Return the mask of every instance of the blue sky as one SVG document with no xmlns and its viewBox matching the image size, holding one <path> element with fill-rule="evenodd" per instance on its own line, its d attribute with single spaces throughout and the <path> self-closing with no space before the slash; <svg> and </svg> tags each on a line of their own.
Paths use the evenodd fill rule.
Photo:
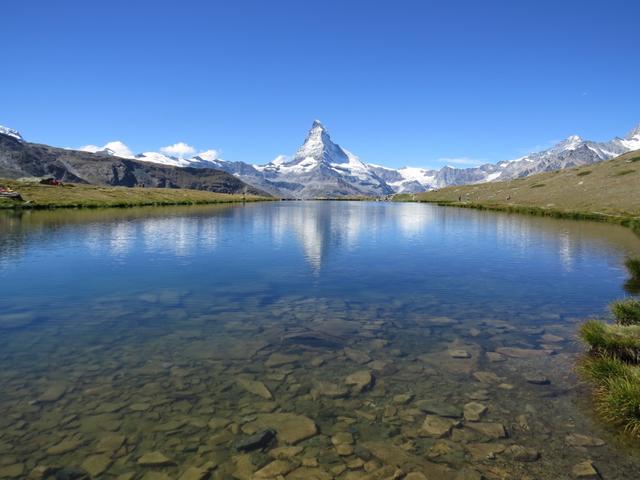
<svg viewBox="0 0 640 480">
<path fill-rule="evenodd" d="M 452 158 L 494 161 L 513 158 L 575 133 L 595 141 L 625 134 L 640 121 L 640 52 L 638 48 L 638 1 L 392 1 L 191 1 L 23 1 L 3 3 L 0 39 L 3 49 L 0 79 L 0 124 L 19 129 L 28 140 L 62 146 L 76 146 L 122 140 L 136 153 L 184 141 L 198 150 L 217 148 L 225 159 L 264 164 L 280 154 L 293 154 L 315 118 L 323 120 L 334 140 L 369 162 L 392 166 L 439 166 Z"/>
</svg>

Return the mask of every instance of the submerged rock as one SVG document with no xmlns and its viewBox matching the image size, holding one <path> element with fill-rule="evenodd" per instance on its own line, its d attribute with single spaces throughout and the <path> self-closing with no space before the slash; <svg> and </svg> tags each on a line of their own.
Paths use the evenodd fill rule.
<svg viewBox="0 0 640 480">
<path fill-rule="evenodd" d="M 168 458 L 160 452 L 155 451 L 143 455 L 137 460 L 138 465 L 148 467 L 158 467 L 174 465 L 174 462 Z"/>
<path fill-rule="evenodd" d="M 477 432 L 487 437 L 498 439 L 502 438 L 506 438 L 507 434 L 503 424 L 496 422 L 470 422 L 465 424 L 465 428 L 468 428 Z"/>
<path fill-rule="evenodd" d="M 52 455 L 60 455 L 71 452 L 75 450 L 82 445 L 82 442 L 74 440 L 64 440 L 47 449 L 47 454 Z"/>
<path fill-rule="evenodd" d="M 315 422 L 306 416 L 290 413 L 269 413 L 267 414 L 260 414 L 250 425 L 256 428 L 272 429 L 276 431 L 278 440 L 286 444 L 295 444 L 301 441 L 316 435 L 318 430 Z"/>
<path fill-rule="evenodd" d="M 472 421 L 479 421 L 484 414 L 487 410 L 486 406 L 480 403 L 476 402 L 469 402 L 464 407 L 464 416 L 465 420 Z"/>
<path fill-rule="evenodd" d="M 453 427 L 459 425 L 458 421 L 434 415 L 427 415 L 421 428 L 421 433 L 430 437 L 440 438 L 449 434 Z"/>
<path fill-rule="evenodd" d="M 504 455 L 514 460 L 522 462 L 532 462 L 537 460 L 541 457 L 539 451 L 533 448 L 525 447 L 521 445 L 511 445 L 504 450 Z"/>
<path fill-rule="evenodd" d="M 601 478 L 596 468 L 591 460 L 586 460 L 572 467 L 572 476 L 577 479 L 584 480 L 598 480 Z"/>
<path fill-rule="evenodd" d="M 375 379 L 371 372 L 367 370 L 362 370 L 353 373 L 346 377 L 345 384 L 353 386 L 354 391 L 357 393 L 367 390 L 373 386 Z"/>
<path fill-rule="evenodd" d="M 295 468 L 297 466 L 285 460 L 275 460 L 254 473 L 254 478 L 259 479 L 267 479 L 285 475 Z"/>
<path fill-rule="evenodd" d="M 458 359 L 466 359 L 471 358 L 471 354 L 465 350 L 461 349 L 451 349 L 453 350 L 448 350 L 448 353 L 450 357 Z"/>
<path fill-rule="evenodd" d="M 601 439 L 581 434 L 576 433 L 572 433 L 565 437 L 565 441 L 568 445 L 576 447 L 597 447 L 604 446 L 605 442 Z"/>
<path fill-rule="evenodd" d="M 531 349 L 508 347 L 502 347 L 496 349 L 497 352 L 503 355 L 514 358 L 534 358 L 547 356 L 556 353 L 552 350 L 548 349 Z"/>
<path fill-rule="evenodd" d="M 87 472 L 93 477 L 97 477 L 101 475 L 108 469 L 112 462 L 108 456 L 104 455 L 92 455 L 85 460 L 81 465 L 83 469 Z"/>
<path fill-rule="evenodd" d="M 243 378 L 239 378 L 236 382 L 240 387 L 247 391 L 251 393 L 259 396 L 267 400 L 273 399 L 273 396 L 271 392 L 265 384 L 259 381 Z"/>
<path fill-rule="evenodd" d="M 524 378 L 525 378 L 526 382 L 536 385 L 547 385 L 551 383 L 549 379 L 543 375 L 535 373 L 530 373 L 532 374 L 525 374 Z"/>
<path fill-rule="evenodd" d="M 236 450 L 243 452 L 247 452 L 255 450 L 263 450 L 276 438 L 276 432 L 271 429 L 264 429 L 250 436 L 241 439 L 236 442 Z"/>
</svg>

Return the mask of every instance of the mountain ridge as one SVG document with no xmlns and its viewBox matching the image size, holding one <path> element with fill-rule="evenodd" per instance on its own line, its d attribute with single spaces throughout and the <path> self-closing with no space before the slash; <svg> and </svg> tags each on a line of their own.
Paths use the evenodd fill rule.
<svg viewBox="0 0 640 480">
<path fill-rule="evenodd" d="M 291 159 L 281 156 L 263 165 L 255 165 L 240 161 L 229 161 L 221 159 L 215 150 L 208 150 L 185 158 L 157 152 L 146 152 L 135 155 L 120 141 L 111 142 L 102 147 L 91 145 L 82 148 L 99 158 L 119 157 L 135 161 L 184 168 L 221 170 L 262 191 L 284 198 L 329 198 L 345 196 L 383 196 L 399 193 L 418 193 L 450 186 L 508 180 L 525 177 L 539 173 L 591 164 L 640 148 L 640 125 L 631 130 L 625 137 L 617 137 L 607 142 L 596 142 L 584 139 L 577 135 L 572 135 L 549 148 L 514 159 L 464 168 L 445 166 L 439 169 L 430 169 L 414 167 L 392 168 L 366 163 L 357 156 L 333 141 L 328 131 L 319 120 L 314 120 L 305 140 Z M 5 132 L 23 142 L 19 132 L 0 126 L 0 135 Z M 174 146 L 189 147 L 183 143 Z"/>
</svg>

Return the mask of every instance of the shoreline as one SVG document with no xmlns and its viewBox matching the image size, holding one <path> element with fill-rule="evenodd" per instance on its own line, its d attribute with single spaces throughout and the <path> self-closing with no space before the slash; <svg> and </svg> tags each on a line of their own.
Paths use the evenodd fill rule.
<svg viewBox="0 0 640 480">
<path fill-rule="evenodd" d="M 584 220 L 615 224 L 628 228 L 638 235 L 640 235 L 640 217 L 607 214 L 598 212 L 585 212 L 573 210 L 564 210 L 514 204 L 510 205 L 505 205 L 489 204 L 473 202 L 462 202 L 442 200 L 410 199 L 397 199 L 393 198 L 392 202 L 423 203 L 433 204 L 444 207 L 452 207 L 499 212 L 531 215 L 573 220 Z"/>
<path fill-rule="evenodd" d="M 198 190 L 170 188 L 151 188 L 115 187 L 74 184 L 68 184 L 57 186 L 30 184 L 0 179 L 0 183 L 9 187 L 21 195 L 22 200 L 14 200 L 6 198 L 0 198 L 0 211 L 76 209 L 124 208 L 205 205 L 240 203 L 250 203 L 280 200 L 274 197 L 267 197 L 237 193 L 221 193 L 205 190 Z"/>
<path fill-rule="evenodd" d="M 119 209 L 142 207 L 190 206 L 207 205 L 234 204 L 253 203 L 268 201 L 276 201 L 279 199 L 259 198 L 248 198 L 246 199 L 228 199 L 196 201 L 169 201 L 147 202 L 137 202 L 129 203 L 125 202 L 103 203 L 62 203 L 58 204 L 54 203 L 49 204 L 31 203 L 15 204 L 15 205 L 0 203 L 0 211 L 37 210 L 79 209 L 95 210 L 96 209 L 108 209 L 112 208 Z"/>
</svg>

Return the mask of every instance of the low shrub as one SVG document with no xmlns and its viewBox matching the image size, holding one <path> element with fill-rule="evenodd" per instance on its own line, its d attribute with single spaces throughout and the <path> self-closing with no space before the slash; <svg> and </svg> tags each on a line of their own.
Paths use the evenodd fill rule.
<svg viewBox="0 0 640 480">
<path fill-rule="evenodd" d="M 625 261 L 625 266 L 628 271 L 630 276 L 634 279 L 640 280 L 640 257 L 628 257 Z"/>
<path fill-rule="evenodd" d="M 585 176 L 590 174 L 593 172 L 590 170 L 585 170 L 587 171 L 582 171 L 578 173 L 577 172 L 577 176 L 582 177 L 580 176 Z"/>
<path fill-rule="evenodd" d="M 637 363 L 640 361 L 640 326 L 634 325 L 630 326 L 610 325 L 604 323 L 596 320 L 589 320 L 582 325 L 579 330 L 579 334 L 583 341 L 590 346 L 593 354 L 607 356 L 616 358 L 622 361 Z"/>
<path fill-rule="evenodd" d="M 640 371 L 639 367 L 629 367 L 624 375 L 616 375 L 612 376 L 596 389 L 595 395 L 596 409 L 603 419 L 615 425 L 622 427 L 625 432 L 636 437 L 640 436 Z"/>
<path fill-rule="evenodd" d="M 610 306 L 611 311 L 616 319 L 616 323 L 623 326 L 630 325 L 640 325 L 640 300 L 632 299 L 624 299 L 612 303 Z"/>
</svg>

